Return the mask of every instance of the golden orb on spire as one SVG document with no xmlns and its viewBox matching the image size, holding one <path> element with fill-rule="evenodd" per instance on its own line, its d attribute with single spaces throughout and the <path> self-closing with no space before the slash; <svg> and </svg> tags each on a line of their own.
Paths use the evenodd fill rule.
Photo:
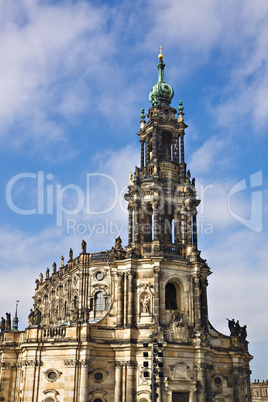
<svg viewBox="0 0 268 402">
<path fill-rule="evenodd" d="M 160 52 L 158 56 L 159 60 L 163 60 L 164 56 L 162 52 L 163 49 L 160 45 L 159 50 L 160 48 Z"/>
</svg>

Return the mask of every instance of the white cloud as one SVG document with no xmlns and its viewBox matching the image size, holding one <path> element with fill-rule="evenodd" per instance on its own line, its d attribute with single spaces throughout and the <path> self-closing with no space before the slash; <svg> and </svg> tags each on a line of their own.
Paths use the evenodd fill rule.
<svg viewBox="0 0 268 402">
<path fill-rule="evenodd" d="M 241 229 L 228 234 L 228 236 L 219 236 L 217 241 L 214 240 L 212 247 L 205 249 L 203 254 L 208 260 L 209 264 L 212 268 L 213 274 L 209 279 L 210 285 L 208 289 L 210 317 L 214 326 L 221 331 L 228 333 L 225 317 L 239 319 L 241 324 L 248 324 L 249 341 L 256 342 L 261 342 L 265 341 L 268 328 L 267 320 L 264 319 L 266 315 L 268 274 L 266 268 L 266 242 L 263 234 L 257 234 L 247 229 Z"/>
<path fill-rule="evenodd" d="M 50 115 L 53 111 L 62 114 L 83 112 L 91 99 L 90 92 L 94 93 L 94 81 L 100 79 L 102 75 L 102 64 L 107 64 L 109 57 L 113 51 L 112 36 L 105 32 L 108 16 L 102 8 L 95 8 L 89 3 L 82 2 L 74 3 L 67 2 L 52 5 L 29 1 L 23 1 L 19 9 L 21 14 L 17 14 L 17 2 L 11 1 L 5 12 L 5 20 L 2 20 L 2 26 L 0 42 L 0 55 L 1 59 L 0 74 L 2 78 L 0 85 L 0 114 L 2 130 L 0 134 L 4 135 L 14 123 L 23 130 L 23 138 L 16 133 L 15 137 L 9 139 L 13 147 L 18 142 L 26 141 L 29 136 L 40 145 L 45 145 L 49 142 L 62 141 L 62 129 Z M 93 79 L 86 87 L 86 91 L 82 92 L 83 82 L 89 75 Z M 66 86 L 65 80 L 70 81 Z"/>
<path fill-rule="evenodd" d="M 15 300 L 20 299 L 20 329 L 27 325 L 27 313 L 31 307 L 32 303 L 31 297 L 34 293 L 35 279 L 39 277 L 40 272 L 45 273 L 46 267 L 51 267 L 54 260 L 59 266 L 61 254 L 67 259 L 69 248 L 73 248 L 75 256 L 79 254 L 81 241 L 84 237 L 88 244 L 87 252 L 102 251 L 111 248 L 114 244 L 114 239 L 120 234 L 123 239 L 123 246 L 127 241 L 127 213 L 122 203 L 123 195 L 128 184 L 128 173 L 138 162 L 138 153 L 136 148 L 129 146 L 115 151 L 108 151 L 95 157 L 96 171 L 108 175 L 113 179 L 118 189 L 117 199 L 114 207 L 109 212 L 96 215 L 88 215 L 85 208 L 77 213 L 69 216 L 64 216 L 62 227 L 56 227 L 56 216 L 55 224 L 44 228 L 37 235 L 26 231 L 4 228 L 0 229 L 1 282 L 0 287 L 0 295 L 1 315 L 15 309 Z M 103 181 L 98 175 L 91 188 L 93 205 L 92 210 L 103 211 L 112 196 L 113 188 L 107 185 L 107 181 Z M 65 208 L 72 210 L 78 204 L 74 194 L 69 194 L 67 204 L 64 204 Z M 74 222 L 67 232 L 68 222 L 71 218 Z M 32 190 L 28 195 L 31 199 Z"/>
<path fill-rule="evenodd" d="M 208 139 L 200 148 L 193 153 L 190 160 L 189 165 L 194 173 L 199 177 L 210 174 L 217 168 L 221 168 L 228 165 L 229 159 L 227 150 L 228 148 L 229 142 L 227 138 L 222 139 L 220 136 L 216 137 L 213 136 Z"/>
<path fill-rule="evenodd" d="M 268 14 L 268 3 L 263 0 L 258 0 L 254 2 L 247 0 L 217 2 L 210 0 L 185 2 L 181 0 L 175 2 L 171 0 L 166 2 L 155 1 L 150 4 L 153 14 L 154 25 L 145 38 L 145 45 L 147 49 L 156 48 L 160 42 L 168 53 L 168 57 L 178 61 L 169 68 L 169 76 L 172 82 L 190 80 L 190 75 L 195 71 L 210 63 L 222 76 L 218 83 L 213 82 L 213 86 L 206 97 L 206 102 L 211 104 L 209 111 L 219 125 L 233 129 L 234 122 L 239 126 L 244 123 L 242 119 L 247 119 L 247 124 L 250 122 L 255 131 L 266 132 L 265 127 L 268 121 L 267 112 L 268 75 L 266 66 L 268 62 L 267 54 L 268 36 L 267 18 Z"/>
</svg>

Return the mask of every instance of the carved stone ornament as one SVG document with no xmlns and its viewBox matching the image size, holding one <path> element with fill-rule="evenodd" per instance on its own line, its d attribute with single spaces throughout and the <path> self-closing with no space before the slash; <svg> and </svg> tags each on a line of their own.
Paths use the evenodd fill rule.
<svg viewBox="0 0 268 402">
<path fill-rule="evenodd" d="M 92 360 L 88 359 L 81 359 L 79 362 L 82 367 L 85 367 L 91 364 L 92 362 Z"/>
<path fill-rule="evenodd" d="M 16 367 L 16 363 L 6 362 L 1 362 L 0 365 L 1 368 L 4 369 L 10 369 L 8 370 L 12 369 L 15 369 Z"/>
<path fill-rule="evenodd" d="M 67 367 L 75 367 L 80 366 L 84 367 L 90 365 L 88 364 L 92 363 L 92 360 L 86 359 L 77 360 L 75 359 L 68 359 L 64 360 L 64 365 Z"/>
<path fill-rule="evenodd" d="M 213 365 L 207 363 L 203 363 L 199 362 L 201 363 L 196 363 L 194 367 L 195 370 L 198 371 L 212 371 L 213 369 Z"/>
<path fill-rule="evenodd" d="M 22 363 L 23 366 L 26 367 L 38 367 L 42 366 L 42 361 L 34 360 L 24 360 Z"/>
<path fill-rule="evenodd" d="M 91 392 L 89 396 L 89 401 L 99 400 L 99 399 L 104 402 L 107 402 L 107 392 L 99 390 L 98 390 Z"/>
<path fill-rule="evenodd" d="M 188 373 L 189 367 L 186 363 L 182 362 L 180 362 L 172 366 L 170 366 L 170 378 L 173 379 L 187 379 L 188 377 Z"/>
<path fill-rule="evenodd" d="M 245 374 L 247 371 L 248 370 L 244 367 L 240 366 L 234 366 L 231 368 L 231 372 L 237 374 Z"/>
<path fill-rule="evenodd" d="M 151 379 L 151 375 L 150 370 L 147 369 L 149 368 L 145 368 L 142 366 L 140 367 L 139 380 L 140 384 L 144 385 L 148 385 L 150 383 Z M 144 377 L 144 371 L 148 372 L 149 374 L 149 376 L 148 377 Z"/>
<path fill-rule="evenodd" d="M 46 389 L 48 390 L 44 390 L 43 393 L 45 396 L 45 400 L 50 399 L 56 401 L 54 402 L 59 402 L 58 395 L 59 397 L 59 392 L 56 390 L 50 389 Z"/>
<path fill-rule="evenodd" d="M 182 316 L 178 314 L 173 314 L 172 319 L 170 323 L 168 328 L 166 330 L 166 335 L 169 341 L 181 342 L 185 342 L 184 343 L 189 341 L 189 331 L 187 326 L 183 320 Z"/>
<path fill-rule="evenodd" d="M 116 367 L 137 367 L 137 365 L 138 365 L 136 361 L 114 361 L 115 368 Z"/>
<path fill-rule="evenodd" d="M 68 359 L 64 360 L 64 365 L 68 367 L 75 367 L 79 365 L 79 361 L 74 359 Z"/>
</svg>

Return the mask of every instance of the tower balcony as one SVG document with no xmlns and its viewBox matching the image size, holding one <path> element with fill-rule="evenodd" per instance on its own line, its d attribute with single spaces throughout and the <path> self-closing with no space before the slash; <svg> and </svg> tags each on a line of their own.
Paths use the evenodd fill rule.
<svg viewBox="0 0 268 402">
<path fill-rule="evenodd" d="M 158 241 L 151 241 L 153 242 L 143 243 L 141 245 L 141 255 L 144 257 L 159 256 L 172 259 L 184 259 L 186 255 L 185 250 L 185 246 L 184 246 L 180 244 L 168 243 L 162 244 Z"/>
</svg>

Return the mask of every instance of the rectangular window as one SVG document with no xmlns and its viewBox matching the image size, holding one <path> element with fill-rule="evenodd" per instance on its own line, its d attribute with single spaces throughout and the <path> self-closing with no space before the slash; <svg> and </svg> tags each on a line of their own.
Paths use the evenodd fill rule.
<svg viewBox="0 0 268 402">
<path fill-rule="evenodd" d="M 189 402 L 189 393 L 187 392 L 172 392 L 172 402 Z"/>
</svg>

